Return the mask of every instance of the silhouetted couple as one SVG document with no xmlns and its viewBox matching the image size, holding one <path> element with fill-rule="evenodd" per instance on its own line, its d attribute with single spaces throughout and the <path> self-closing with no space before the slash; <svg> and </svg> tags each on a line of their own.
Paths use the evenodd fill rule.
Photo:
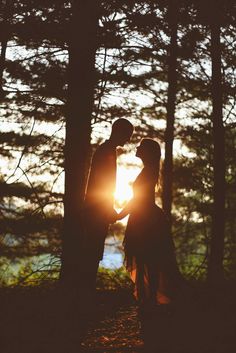
<svg viewBox="0 0 236 353">
<path fill-rule="evenodd" d="M 87 188 L 85 203 L 85 253 L 86 285 L 91 291 L 95 290 L 95 286 L 98 267 L 103 255 L 105 239 L 108 231 L 109 224 L 121 219 L 129 214 L 124 241 L 125 264 L 135 284 L 135 294 L 140 306 L 145 306 L 170 303 L 174 289 L 175 279 L 178 274 L 175 258 L 174 249 L 166 217 L 162 209 L 155 204 L 155 188 L 158 183 L 159 175 L 161 152 L 159 143 L 149 138 L 142 139 L 140 144 L 137 148 L 136 156 L 142 160 L 143 168 L 133 184 L 133 198 L 119 214 L 114 210 L 114 195 L 116 183 L 116 147 L 121 146 L 130 141 L 133 131 L 133 125 L 126 119 L 118 119 L 113 123 L 110 138 L 98 147 L 93 156 Z"/>
</svg>

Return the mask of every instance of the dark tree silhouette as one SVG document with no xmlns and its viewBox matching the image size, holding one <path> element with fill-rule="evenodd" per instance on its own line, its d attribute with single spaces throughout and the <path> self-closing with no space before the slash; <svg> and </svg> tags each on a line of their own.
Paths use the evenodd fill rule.
<svg viewBox="0 0 236 353">
<path fill-rule="evenodd" d="M 215 8 L 214 13 L 214 21 L 211 21 L 211 49 L 212 71 L 212 98 L 213 138 L 213 143 L 214 147 L 213 156 L 214 180 L 213 197 L 214 201 L 213 205 L 212 222 L 212 233 L 210 247 L 210 252 L 208 274 L 209 281 L 217 282 L 223 278 L 224 239 L 225 223 L 225 138 L 223 118 L 222 109 L 223 111 L 223 100 L 222 79 L 221 48 L 220 37 L 221 31 L 220 27 L 221 23 L 222 8 L 219 2 L 214 3 Z"/>
<path fill-rule="evenodd" d="M 176 101 L 177 79 L 177 2 L 174 0 L 169 1 L 168 17 L 170 29 L 170 43 L 168 59 L 168 82 L 167 119 L 165 135 L 165 154 L 163 174 L 163 195 L 162 197 L 164 210 L 171 220 L 172 193 L 173 169 L 173 147 L 174 133 L 175 107 Z"/>
<path fill-rule="evenodd" d="M 92 115 L 95 75 L 95 56 L 97 44 L 96 41 L 96 36 L 98 24 L 98 1 L 90 0 L 84 2 L 80 2 L 74 1 L 72 11 L 72 21 L 69 36 L 69 48 L 68 91 L 66 127 L 65 156 L 65 185 L 64 208 L 64 224 L 62 250 L 62 262 L 61 279 L 66 281 L 73 282 L 76 276 L 75 271 L 78 267 L 81 245 L 81 235 L 80 212 L 83 203 L 86 184 L 87 167 L 89 154 L 91 127 L 91 119 Z"/>
<path fill-rule="evenodd" d="M 0 66 L 0 99 L 4 96 L 4 92 L 2 87 L 3 85 L 3 74 L 5 66 L 5 59 L 7 44 L 7 39 L 3 38 L 1 44 L 1 49 Z"/>
<path fill-rule="evenodd" d="M 0 100 L 4 97 L 3 84 L 3 74 L 5 67 L 6 57 L 6 53 L 8 38 L 7 32 L 6 30 L 1 33 L 0 41 L 1 40 L 0 68 Z M 5 25 L 7 20 L 9 7 L 11 8 L 11 1 L 6 1 L 2 4 L 3 8 L 3 11 L 2 24 Z"/>
</svg>

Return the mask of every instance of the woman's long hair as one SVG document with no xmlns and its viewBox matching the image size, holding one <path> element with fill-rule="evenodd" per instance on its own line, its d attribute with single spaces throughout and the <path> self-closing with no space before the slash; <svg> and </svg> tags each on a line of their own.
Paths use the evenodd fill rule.
<svg viewBox="0 0 236 353">
<path fill-rule="evenodd" d="M 144 147 L 145 153 L 143 159 L 144 165 L 146 165 L 153 168 L 153 173 L 155 173 L 157 183 L 158 183 L 160 170 L 161 151 L 160 144 L 156 141 L 152 139 L 148 138 L 143 138 L 141 142 L 143 149 Z"/>
</svg>

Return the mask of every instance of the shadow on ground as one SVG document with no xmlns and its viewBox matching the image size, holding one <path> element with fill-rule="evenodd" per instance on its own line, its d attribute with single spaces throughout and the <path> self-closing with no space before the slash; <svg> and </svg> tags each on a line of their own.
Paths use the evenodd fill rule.
<svg viewBox="0 0 236 353">
<path fill-rule="evenodd" d="M 56 288 L 29 288 L 1 289 L 0 294 L 1 325 L 0 329 L 2 346 L 1 353 L 61 353 L 98 352 L 107 353 L 111 352 L 180 353 L 236 353 L 235 333 L 236 321 L 236 285 L 229 284 L 210 290 L 202 286 L 196 287 L 190 298 L 180 298 L 179 303 L 169 310 L 161 309 L 154 310 L 144 317 L 138 317 L 136 304 L 129 291 L 105 291 L 97 293 L 96 304 L 92 307 L 87 306 L 70 293 L 63 294 Z"/>
</svg>

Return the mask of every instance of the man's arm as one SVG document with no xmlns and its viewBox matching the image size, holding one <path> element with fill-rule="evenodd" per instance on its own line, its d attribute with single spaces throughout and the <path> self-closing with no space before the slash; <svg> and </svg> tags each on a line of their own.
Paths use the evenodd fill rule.
<svg viewBox="0 0 236 353">
<path fill-rule="evenodd" d="M 133 199 L 131 199 L 128 203 L 121 211 L 117 216 L 117 220 L 120 220 L 127 216 L 129 214 L 130 214 L 132 207 L 133 203 Z"/>
</svg>

